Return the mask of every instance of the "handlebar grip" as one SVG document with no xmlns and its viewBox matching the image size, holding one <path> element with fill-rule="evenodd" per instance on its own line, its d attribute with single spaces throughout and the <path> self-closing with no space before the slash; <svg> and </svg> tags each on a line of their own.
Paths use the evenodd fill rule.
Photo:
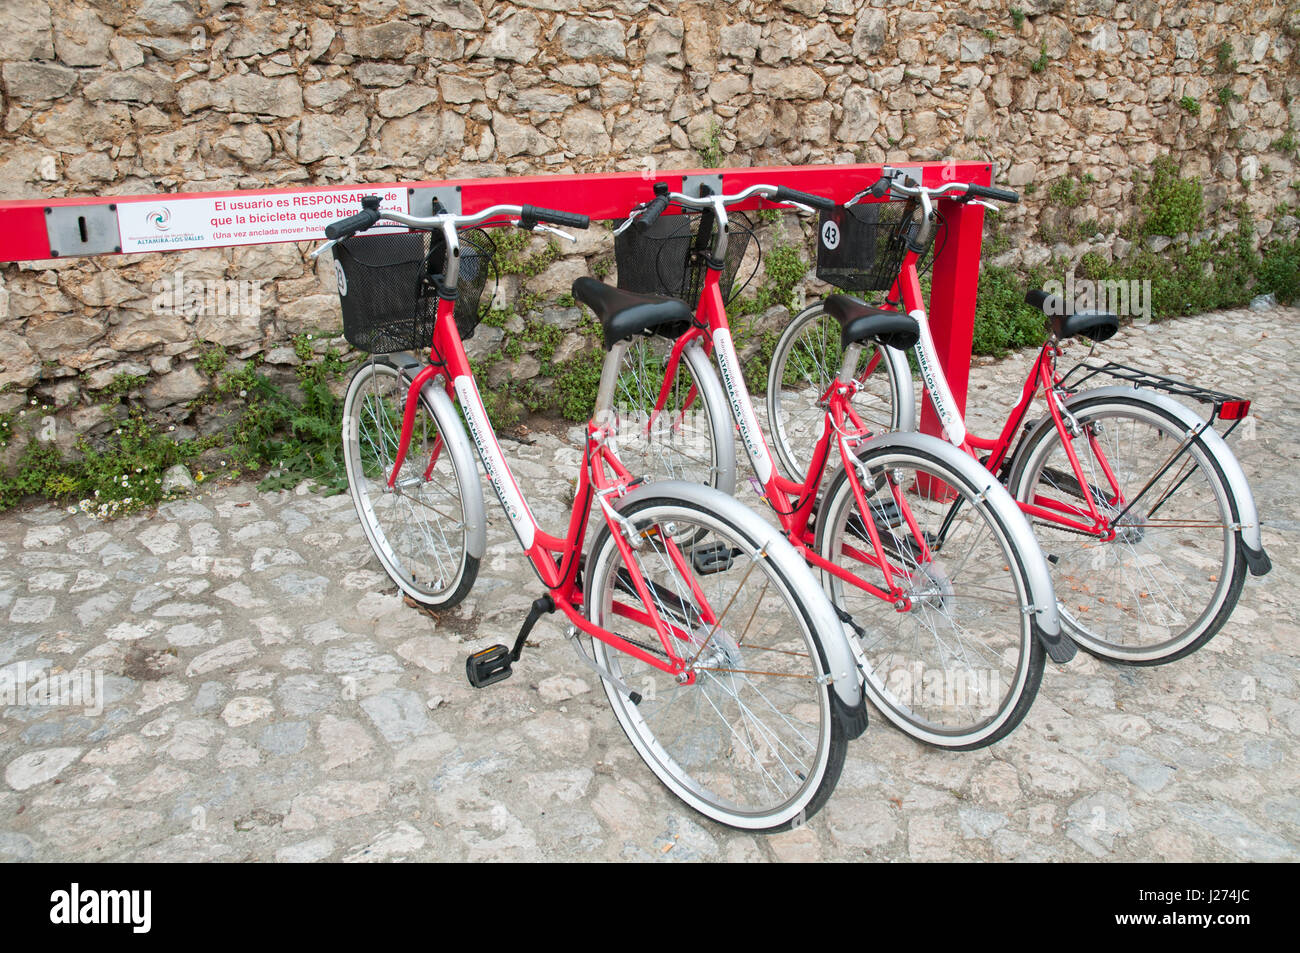
<svg viewBox="0 0 1300 953">
<path fill-rule="evenodd" d="M 972 184 L 968 186 L 967 195 L 973 197 L 990 199 L 1013 204 L 1018 203 L 1020 197 L 1016 192 L 993 187 L 987 187 Z"/>
<path fill-rule="evenodd" d="M 822 196 L 798 191 L 779 185 L 773 197 L 773 201 L 782 202 L 796 202 L 810 207 L 829 211 L 837 207 L 835 202 Z"/>
<path fill-rule="evenodd" d="M 585 215 L 536 207 L 529 205 L 522 206 L 521 222 L 545 222 L 551 224 L 583 229 L 589 228 L 590 223 L 590 217 Z"/>
<path fill-rule="evenodd" d="M 635 221 L 636 225 L 644 229 L 653 225 L 670 204 L 667 195 L 661 195 L 653 199 L 647 207 Z"/>
<path fill-rule="evenodd" d="M 381 216 L 379 208 L 381 200 L 379 196 L 363 196 L 362 201 L 363 211 L 346 218 L 329 224 L 325 229 L 327 239 L 335 240 L 348 237 L 355 233 L 369 228 L 376 224 Z"/>
<path fill-rule="evenodd" d="M 325 234 L 328 239 L 339 239 L 348 237 L 355 233 L 369 228 L 376 224 L 380 217 L 378 210 L 363 210 L 363 211 L 327 225 L 325 229 Z"/>
</svg>

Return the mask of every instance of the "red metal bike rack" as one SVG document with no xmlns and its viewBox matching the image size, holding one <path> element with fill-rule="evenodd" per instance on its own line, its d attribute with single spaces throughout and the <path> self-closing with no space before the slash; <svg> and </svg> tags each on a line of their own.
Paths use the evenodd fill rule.
<svg viewBox="0 0 1300 953">
<path fill-rule="evenodd" d="M 672 191 L 683 191 L 684 178 L 722 176 L 728 193 L 762 182 L 823 195 L 841 203 L 878 180 L 881 165 L 846 165 L 709 169 L 535 176 L 219 192 L 0 201 L 0 263 L 139 251 L 148 253 L 288 241 L 322 241 L 324 224 L 360 210 L 360 195 L 385 194 L 413 214 L 429 214 L 420 206 L 436 196 L 454 211 L 470 212 L 495 204 L 531 204 L 584 214 L 598 220 L 623 218 L 630 208 L 653 197 L 652 184 L 664 181 Z M 933 261 L 930 320 L 942 362 L 955 397 L 964 411 L 969 372 L 984 209 L 945 200 L 938 204 L 947 224 L 947 239 Z M 242 236 L 220 230 L 165 233 L 172 209 L 192 216 L 196 209 L 224 209 L 234 203 L 265 205 L 261 219 L 291 218 L 296 209 L 314 208 L 311 229 L 286 238 L 264 237 L 265 229 L 246 227 Z M 952 180 L 990 186 L 993 167 L 988 163 L 947 161 L 909 164 L 903 167 L 925 186 L 936 187 Z M 146 219 L 164 227 L 146 248 L 141 246 L 138 223 Z M 938 425 L 927 403 L 922 420 L 923 430 L 938 434 Z M 753 208 L 766 204 L 756 198 Z"/>
</svg>

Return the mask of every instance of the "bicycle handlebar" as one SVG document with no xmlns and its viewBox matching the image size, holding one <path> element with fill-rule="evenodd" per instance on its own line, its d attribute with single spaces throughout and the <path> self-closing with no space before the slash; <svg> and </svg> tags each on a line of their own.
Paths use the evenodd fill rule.
<svg viewBox="0 0 1300 953">
<path fill-rule="evenodd" d="M 739 203 L 757 195 L 775 202 L 801 204 L 809 207 L 829 210 L 836 206 L 832 200 L 814 194 L 801 192 L 781 186 L 755 184 L 733 195 L 712 195 L 694 196 L 657 189 L 657 196 L 644 208 L 631 214 L 632 223 L 642 228 L 647 228 L 657 220 L 671 203 L 688 208 L 701 209 L 717 209 L 720 202 L 723 207 Z"/>
<path fill-rule="evenodd" d="M 919 185 L 910 185 L 894 176 L 887 166 L 882 177 L 869 188 L 849 202 L 851 203 L 864 195 L 870 195 L 875 198 L 883 198 L 892 191 L 908 197 L 943 197 L 951 193 L 970 198 L 979 198 L 995 200 L 1013 204 L 1019 201 L 1019 194 L 1009 190 L 967 183 L 951 182 L 936 188 L 929 188 Z"/>
<path fill-rule="evenodd" d="M 362 198 L 363 211 L 327 225 L 324 231 L 328 239 L 339 240 L 374 226 L 381 218 L 421 230 L 437 230 L 450 223 L 454 226 L 473 226 L 492 218 L 512 215 L 520 217 L 519 226 L 531 230 L 537 223 L 547 223 L 585 229 L 590 225 L 590 216 L 526 205 L 495 205 L 476 213 L 466 215 L 446 213 L 425 217 L 412 216 L 404 213 L 379 209 L 379 196 L 366 196 Z"/>
</svg>

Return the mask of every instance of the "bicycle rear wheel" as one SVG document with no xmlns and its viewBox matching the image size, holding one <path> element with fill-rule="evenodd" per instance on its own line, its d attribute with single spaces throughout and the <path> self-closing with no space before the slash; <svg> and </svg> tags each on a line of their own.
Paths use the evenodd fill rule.
<svg viewBox="0 0 1300 953">
<path fill-rule="evenodd" d="M 349 385 L 344 404 L 344 451 L 349 491 L 371 547 L 389 578 L 414 600 L 428 607 L 450 607 L 463 599 L 476 580 L 480 559 L 473 555 L 469 513 L 482 512 L 481 489 L 469 454 L 452 453 L 447 441 L 464 435 L 443 436 L 432 408 L 421 394 L 409 449 L 393 490 L 386 485 L 395 463 L 410 380 L 386 358 L 375 357 L 357 369 Z"/>
<path fill-rule="evenodd" d="M 826 413 L 820 399 L 834 381 L 843 361 L 840 325 L 818 302 L 805 309 L 788 325 L 779 338 L 769 367 L 766 401 L 772 443 L 782 469 L 789 478 L 797 480 L 804 476 Z M 904 355 L 870 343 L 864 345 L 855 374 L 861 388 L 851 401 L 854 410 L 873 433 L 915 429 L 914 397 L 910 401 L 912 382 Z"/>
<path fill-rule="evenodd" d="M 1115 661 L 1138 665 L 1160 664 L 1182 658 L 1204 645 L 1220 630 L 1236 605 L 1243 587 L 1246 565 L 1239 551 L 1233 525 L 1232 491 L 1212 455 L 1200 441 L 1194 441 L 1162 476 L 1157 473 L 1184 442 L 1185 425 L 1164 409 L 1138 394 L 1085 398 L 1071 402 L 1069 410 L 1082 430 L 1069 438 L 1094 501 L 1105 517 L 1120 519 L 1113 540 L 1069 529 L 1050 519 L 1035 515 L 1030 522 L 1051 567 L 1064 627 L 1087 652 Z M 1085 491 L 1074 473 L 1058 430 L 1048 417 L 1029 435 L 1016 457 L 1008 484 L 1019 501 L 1072 506 L 1082 522 L 1088 522 Z M 1120 513 L 1154 479 L 1137 504 L 1120 518 Z"/>
<path fill-rule="evenodd" d="M 640 548 L 632 552 L 654 609 L 678 630 L 677 656 L 689 662 L 693 685 L 595 639 L 592 643 L 596 662 L 642 697 L 638 705 L 608 679 L 603 683 L 614 712 L 636 750 L 665 785 L 695 810 L 724 825 L 751 830 L 778 830 L 798 824 L 818 810 L 829 797 L 843 767 L 848 735 L 834 714 L 821 643 L 790 566 L 807 575 L 797 554 L 779 537 L 759 546 L 772 532 L 682 499 L 651 497 L 630 504 L 620 512 L 631 523 Z M 663 659 L 667 657 L 607 524 L 595 538 L 589 555 L 586 594 L 589 619 Z"/>
<path fill-rule="evenodd" d="M 1042 677 L 1046 655 L 1025 608 L 1032 603 L 1028 569 L 1013 544 L 1012 524 L 1023 519 L 1010 496 L 994 483 L 986 494 L 962 475 L 948 459 L 960 452 L 934 439 L 931 450 L 865 445 L 858 454 L 868 476 L 856 478 L 868 506 L 865 514 L 860 509 L 849 474 L 841 469 L 832 479 L 817 516 L 817 548 L 822 557 L 862 580 L 884 589 L 884 574 L 866 520 L 873 526 L 907 605 L 897 606 L 825 570 L 822 577 L 835 605 L 853 616 L 866 662 L 866 692 L 888 720 L 916 739 L 938 747 L 961 751 L 986 746 L 1009 734 L 1028 712 Z"/>
<path fill-rule="evenodd" d="M 631 341 L 621 363 L 616 387 L 617 453 L 622 463 L 636 476 L 655 481 L 678 479 L 709 486 L 731 495 L 735 490 L 736 464 L 734 433 L 730 413 L 710 360 L 698 346 L 687 346 L 670 381 L 666 378 L 673 341 L 660 337 L 639 337 Z M 657 406 L 662 392 L 664 396 L 663 407 Z"/>
</svg>

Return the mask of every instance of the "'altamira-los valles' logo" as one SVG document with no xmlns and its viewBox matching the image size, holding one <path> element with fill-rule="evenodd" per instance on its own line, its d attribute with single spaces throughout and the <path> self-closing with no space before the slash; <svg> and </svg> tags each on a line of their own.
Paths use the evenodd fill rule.
<svg viewBox="0 0 1300 953">
<path fill-rule="evenodd" d="M 58 890 L 51 894 L 50 922 L 54 924 L 78 925 L 125 924 L 131 925 L 134 933 L 149 933 L 151 926 L 151 890 L 82 890 L 75 881 L 68 890 Z"/>
</svg>

